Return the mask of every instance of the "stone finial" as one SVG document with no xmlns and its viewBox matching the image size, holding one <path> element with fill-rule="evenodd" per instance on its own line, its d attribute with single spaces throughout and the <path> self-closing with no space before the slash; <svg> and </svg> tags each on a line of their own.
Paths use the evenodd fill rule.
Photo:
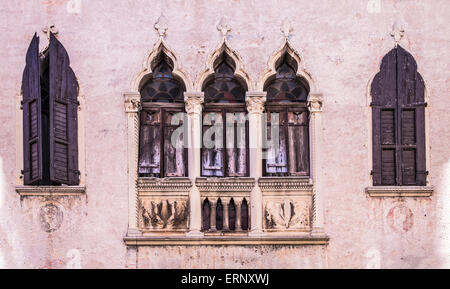
<svg viewBox="0 0 450 289">
<path fill-rule="evenodd" d="M 231 30 L 231 28 L 226 17 L 224 15 L 220 20 L 217 26 L 217 29 L 222 33 L 222 37 L 225 39 Z"/>
<path fill-rule="evenodd" d="M 154 25 L 154 27 L 158 34 L 160 38 L 164 38 L 166 36 L 168 28 L 168 22 L 166 17 L 162 14 L 161 14 Z"/>
<path fill-rule="evenodd" d="M 291 35 L 289 34 L 293 31 L 293 27 L 290 21 L 286 18 L 283 22 L 281 27 L 280 29 L 286 39 Z"/>
<path fill-rule="evenodd" d="M 58 34 L 59 32 L 57 28 L 52 24 L 53 25 L 48 25 L 48 26 L 43 28 L 42 31 L 42 32 L 46 34 L 48 40 L 49 38 L 50 40 L 50 33 L 54 35 Z"/>
<path fill-rule="evenodd" d="M 392 30 L 390 34 L 394 39 L 396 47 L 398 44 L 401 40 L 405 33 L 404 26 L 403 24 L 399 24 L 399 22 L 397 21 L 395 21 L 392 27 Z"/>
</svg>

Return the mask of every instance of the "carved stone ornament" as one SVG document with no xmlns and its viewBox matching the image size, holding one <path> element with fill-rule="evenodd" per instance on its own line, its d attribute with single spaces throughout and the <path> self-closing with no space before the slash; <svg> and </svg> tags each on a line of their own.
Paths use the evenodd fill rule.
<svg viewBox="0 0 450 289">
<path fill-rule="evenodd" d="M 52 24 L 53 25 L 48 25 L 48 26 L 43 28 L 42 31 L 42 32 L 46 34 L 48 40 L 49 38 L 50 40 L 50 33 L 54 35 L 57 35 L 59 32 L 57 28 Z"/>
<path fill-rule="evenodd" d="M 309 108 L 311 113 L 320 112 L 322 111 L 323 99 L 322 95 L 317 94 L 313 94 L 309 96 L 308 102 Z"/>
<path fill-rule="evenodd" d="M 283 34 L 285 38 L 289 38 L 290 34 L 293 30 L 293 27 L 290 21 L 286 18 L 283 22 L 281 27 L 280 29 Z"/>
<path fill-rule="evenodd" d="M 161 14 L 154 25 L 154 27 L 158 34 L 160 38 L 164 38 L 166 36 L 168 28 L 168 22 L 166 17 L 162 14 Z"/>
<path fill-rule="evenodd" d="M 262 114 L 264 110 L 264 105 L 266 101 L 266 93 L 255 94 L 251 94 L 247 93 L 246 101 L 247 109 L 248 113 L 253 113 Z"/>
<path fill-rule="evenodd" d="M 142 231 L 150 231 L 154 230 L 159 231 L 183 231 L 187 230 L 187 226 L 189 213 L 189 206 L 187 198 L 182 199 L 170 198 L 165 199 L 163 198 L 159 199 L 153 198 L 141 198 L 139 204 L 139 226 Z"/>
<path fill-rule="evenodd" d="M 125 102 L 125 109 L 127 113 L 137 113 L 141 108 L 140 99 L 140 95 L 138 94 L 134 95 L 126 95 Z"/>
<path fill-rule="evenodd" d="M 185 93 L 185 108 L 187 113 L 190 114 L 200 114 L 202 110 L 202 104 L 204 100 L 203 93 L 193 94 L 189 94 Z"/>
<path fill-rule="evenodd" d="M 405 31 L 402 23 L 400 25 L 398 21 L 395 21 L 393 25 L 392 30 L 390 34 L 393 38 L 395 42 L 395 47 L 400 42 L 403 37 L 405 33 Z"/>
<path fill-rule="evenodd" d="M 221 33 L 223 38 L 226 38 L 228 34 L 231 30 L 231 28 L 229 24 L 228 25 L 228 20 L 224 15 L 220 20 L 217 26 L 217 28 Z"/>
<path fill-rule="evenodd" d="M 63 213 L 57 205 L 50 203 L 40 208 L 39 213 L 39 219 L 41 226 L 41 227 L 45 232 L 50 233 L 55 231 L 59 229 L 62 223 L 63 219 Z"/>
<path fill-rule="evenodd" d="M 311 203 L 306 200 L 294 200 L 287 199 L 283 200 L 272 200 L 268 201 L 265 205 L 264 213 L 265 229 L 270 231 L 277 230 L 308 230 L 310 226 L 310 205 Z"/>
</svg>

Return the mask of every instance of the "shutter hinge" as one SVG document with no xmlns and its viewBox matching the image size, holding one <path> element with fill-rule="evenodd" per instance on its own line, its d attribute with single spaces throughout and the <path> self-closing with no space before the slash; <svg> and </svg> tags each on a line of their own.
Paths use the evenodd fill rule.
<svg viewBox="0 0 450 289">
<path fill-rule="evenodd" d="M 372 169 L 370 172 L 370 175 L 373 175 L 374 173 L 374 171 Z"/>
<path fill-rule="evenodd" d="M 426 102 L 424 102 L 424 107 L 427 107 L 428 105 L 428 103 Z"/>
<path fill-rule="evenodd" d="M 24 174 L 24 170 L 22 170 L 20 171 L 23 176 Z"/>
<path fill-rule="evenodd" d="M 24 104 L 23 100 L 21 100 L 20 105 L 20 109 L 23 110 L 23 104 Z"/>
<path fill-rule="evenodd" d="M 80 103 L 77 99 L 77 106 L 80 106 Z"/>
<path fill-rule="evenodd" d="M 373 106 L 373 102 L 372 101 L 369 105 L 371 108 Z"/>
</svg>

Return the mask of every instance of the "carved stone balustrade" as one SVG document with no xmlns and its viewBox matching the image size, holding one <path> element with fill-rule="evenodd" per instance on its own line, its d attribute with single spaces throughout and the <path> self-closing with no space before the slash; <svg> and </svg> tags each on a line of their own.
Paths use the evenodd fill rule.
<svg viewBox="0 0 450 289">
<path fill-rule="evenodd" d="M 196 185 L 200 191 L 202 208 L 202 231 L 208 233 L 223 233 L 245 232 L 250 229 L 250 193 L 254 186 L 255 182 L 253 178 L 196 178 Z"/>
</svg>

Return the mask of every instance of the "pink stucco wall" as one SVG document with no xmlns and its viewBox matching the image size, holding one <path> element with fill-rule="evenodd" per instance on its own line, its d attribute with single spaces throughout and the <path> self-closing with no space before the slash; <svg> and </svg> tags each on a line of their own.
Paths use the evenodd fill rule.
<svg viewBox="0 0 450 289">
<path fill-rule="evenodd" d="M 0 267 L 70 267 L 121 268 L 137 262 L 139 267 L 166 268 L 189 267 L 231 268 L 269 267 L 273 268 L 374 267 L 404 268 L 429 267 L 450 267 L 450 140 L 448 104 L 449 85 L 450 31 L 448 24 L 450 2 L 445 0 L 421 1 L 379 0 L 380 8 L 370 0 L 333 1 L 329 0 L 211 1 L 196 0 L 140 1 L 33 0 L 29 1 L 2 1 L 0 5 L 0 82 L 0 253 Z M 222 16 L 227 16 L 232 29 L 229 43 L 240 53 L 250 77 L 256 81 L 265 69 L 270 55 L 282 44 L 281 23 L 284 18 L 289 18 L 294 28 L 291 38 L 324 98 L 322 118 L 324 141 L 320 149 L 322 162 L 318 170 L 322 181 L 320 187 L 324 196 L 325 230 L 330 237 L 329 246 L 179 247 L 141 247 L 138 252 L 127 250 L 122 238 L 126 234 L 128 217 L 127 164 L 127 135 L 123 93 L 130 90 L 133 77 L 140 71 L 144 57 L 158 39 L 153 26 L 162 11 L 168 20 L 167 43 L 181 61 L 183 68 L 194 80 L 204 68 L 208 55 L 219 43 L 221 36 L 215 27 Z M 69 53 L 71 64 L 85 96 L 86 164 L 86 196 L 57 199 L 64 209 L 64 219 L 60 229 L 50 234 L 43 231 L 39 224 L 38 210 L 45 199 L 36 197 L 20 198 L 16 191 L 16 118 L 15 97 L 19 92 L 26 50 L 35 31 L 41 36 L 41 50 L 46 41 L 41 29 L 50 23 L 59 29 L 59 38 Z M 371 78 L 378 70 L 382 56 L 394 46 L 389 33 L 395 19 L 405 24 L 406 33 L 400 44 L 414 55 L 428 91 L 430 165 L 429 180 L 435 190 L 431 198 L 369 198 L 363 189 L 370 185 L 369 118 L 367 103 L 367 87 Z M 406 216 L 408 225 L 403 227 Z"/>
</svg>

